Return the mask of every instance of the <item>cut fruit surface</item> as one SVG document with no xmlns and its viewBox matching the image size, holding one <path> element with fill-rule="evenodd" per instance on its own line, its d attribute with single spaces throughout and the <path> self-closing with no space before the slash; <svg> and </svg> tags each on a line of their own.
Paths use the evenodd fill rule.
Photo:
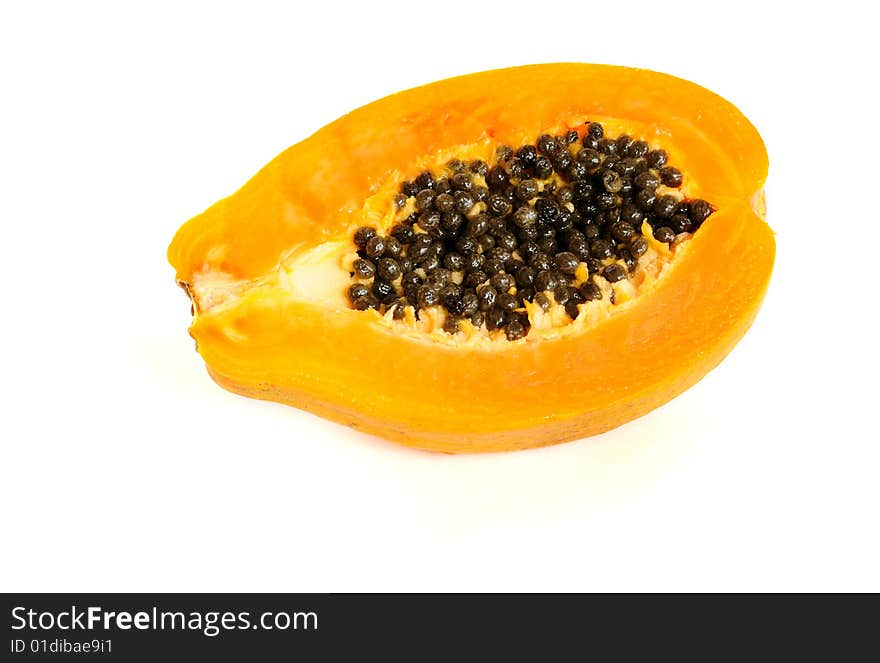
<svg viewBox="0 0 880 663">
<path fill-rule="evenodd" d="M 754 320 L 772 271 L 776 243 L 765 221 L 762 190 L 768 163 L 762 141 L 748 121 L 727 101 L 691 83 L 653 72 L 598 65 L 560 64 L 492 71 L 443 81 L 388 97 L 355 111 L 281 154 L 236 193 L 183 225 L 172 243 L 168 256 L 194 305 L 192 334 L 213 378 L 224 387 L 246 395 L 280 401 L 407 445 L 449 452 L 515 449 L 556 443 L 605 431 L 655 408 L 696 382 L 728 353 Z M 594 148 L 609 161 L 571 172 L 581 150 Z M 616 156 L 590 132 L 598 127 L 622 150 Z M 490 208 L 488 195 L 507 196 L 511 209 Z M 643 189 L 655 194 L 636 216 L 636 194 Z M 503 167 L 508 181 L 495 187 L 487 171 Z M 534 146 L 535 158 L 546 155 L 552 172 L 534 160 L 522 146 Z M 653 200 L 671 198 L 668 210 Z M 565 154 L 549 147 L 564 141 Z"/>
</svg>

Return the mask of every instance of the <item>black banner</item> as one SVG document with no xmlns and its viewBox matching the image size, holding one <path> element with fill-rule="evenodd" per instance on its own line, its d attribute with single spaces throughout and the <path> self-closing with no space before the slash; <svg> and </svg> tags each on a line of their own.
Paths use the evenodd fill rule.
<svg viewBox="0 0 880 663">
<path fill-rule="evenodd" d="M 0 659 L 12 661 L 67 660 L 71 657 L 126 661 L 156 660 L 339 660 L 339 655 L 356 652 L 389 660 L 419 660 L 443 653 L 470 661 L 476 645 L 483 652 L 529 652 L 540 660 L 566 660 L 580 652 L 587 659 L 601 649 L 622 656 L 649 644 L 655 652 L 679 652 L 715 634 L 727 654 L 758 636 L 764 641 L 765 653 L 772 650 L 771 640 L 787 636 L 786 618 L 798 613 L 804 597 L 702 597 L 543 595 L 388 595 L 222 594 L 28 594 L 1 596 L 6 636 Z M 790 632 L 793 639 L 815 638 L 811 623 L 828 629 L 822 615 L 839 614 L 840 598 L 812 603 L 808 618 Z M 857 618 L 848 623 L 853 636 L 872 628 L 870 622 Z M 865 620 L 875 613 L 876 602 L 870 610 L 859 611 Z"/>
</svg>

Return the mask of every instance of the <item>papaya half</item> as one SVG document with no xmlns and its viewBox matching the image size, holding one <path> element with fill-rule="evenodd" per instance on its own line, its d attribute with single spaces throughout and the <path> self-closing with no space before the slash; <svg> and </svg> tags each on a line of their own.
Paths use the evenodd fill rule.
<svg viewBox="0 0 880 663">
<path fill-rule="evenodd" d="M 765 221 L 763 188 L 769 161 L 759 133 L 732 104 L 694 83 L 652 71 L 591 64 L 547 64 L 496 70 L 449 79 L 395 94 L 355 110 L 281 153 L 235 193 L 181 226 L 167 254 L 193 306 L 191 333 L 214 381 L 233 392 L 288 404 L 410 447 L 453 453 L 510 450 L 553 444 L 600 433 L 649 412 L 697 382 L 729 353 L 754 320 L 769 282 L 775 255 L 775 237 Z"/>
</svg>

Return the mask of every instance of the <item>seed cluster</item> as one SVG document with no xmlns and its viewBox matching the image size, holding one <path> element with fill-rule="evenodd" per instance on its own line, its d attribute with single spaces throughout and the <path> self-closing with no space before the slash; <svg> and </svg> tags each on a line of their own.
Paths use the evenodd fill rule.
<svg viewBox="0 0 880 663">
<path fill-rule="evenodd" d="M 578 304 L 603 298 L 594 278 L 603 278 L 613 285 L 632 274 L 649 246 L 640 229 L 647 220 L 657 241 L 672 243 L 678 234 L 695 232 L 714 209 L 705 200 L 684 200 L 664 192 L 660 187 L 679 188 L 683 173 L 667 164 L 668 154 L 628 135 L 607 137 L 601 124 L 593 122 L 559 136 L 541 135 L 534 144 L 498 147 L 494 165 L 478 160 L 467 163 L 454 159 L 446 164 L 447 176 L 437 177 L 429 170 L 403 183 L 394 203 L 401 210 L 412 197 L 415 211 L 381 236 L 374 227 L 363 226 L 353 234 L 359 257 L 354 262 L 349 296 L 356 310 L 392 311 L 394 319 L 403 319 L 406 305 L 418 310 L 439 304 L 448 312 L 445 331 L 455 333 L 464 318 L 491 331 L 503 329 L 509 341 L 524 337 L 530 329 L 523 303 L 534 302 L 547 311 L 555 300 L 573 320 L 579 314 Z M 583 262 L 591 278 L 577 286 L 575 273 Z"/>
</svg>

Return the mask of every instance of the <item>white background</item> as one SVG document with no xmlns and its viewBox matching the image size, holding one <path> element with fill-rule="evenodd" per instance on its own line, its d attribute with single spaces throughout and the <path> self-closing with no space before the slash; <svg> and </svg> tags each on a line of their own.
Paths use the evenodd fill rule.
<svg viewBox="0 0 880 663">
<path fill-rule="evenodd" d="M 878 139 L 875 66 L 880 60 L 867 3 L 617 3 L 446 2 L 440 3 L 285 3 L 167 3 L 4 3 L 0 15 L 0 266 L 3 286 L 0 445 L 0 590 L 58 591 L 623 590 L 879 590 L 877 376 Z M 768 221 L 777 233 L 778 257 L 770 291 L 754 328 L 721 366 L 688 392 L 652 414 L 599 437 L 535 451 L 471 457 L 435 455 L 400 448 L 287 407 L 237 397 L 212 384 L 188 334 L 189 304 L 175 283 L 164 252 L 179 224 L 235 189 L 275 154 L 343 113 L 391 92 L 445 77 L 495 67 L 554 61 L 606 62 L 653 68 L 697 81 L 736 103 L 762 133 L 771 157 Z"/>
</svg>

